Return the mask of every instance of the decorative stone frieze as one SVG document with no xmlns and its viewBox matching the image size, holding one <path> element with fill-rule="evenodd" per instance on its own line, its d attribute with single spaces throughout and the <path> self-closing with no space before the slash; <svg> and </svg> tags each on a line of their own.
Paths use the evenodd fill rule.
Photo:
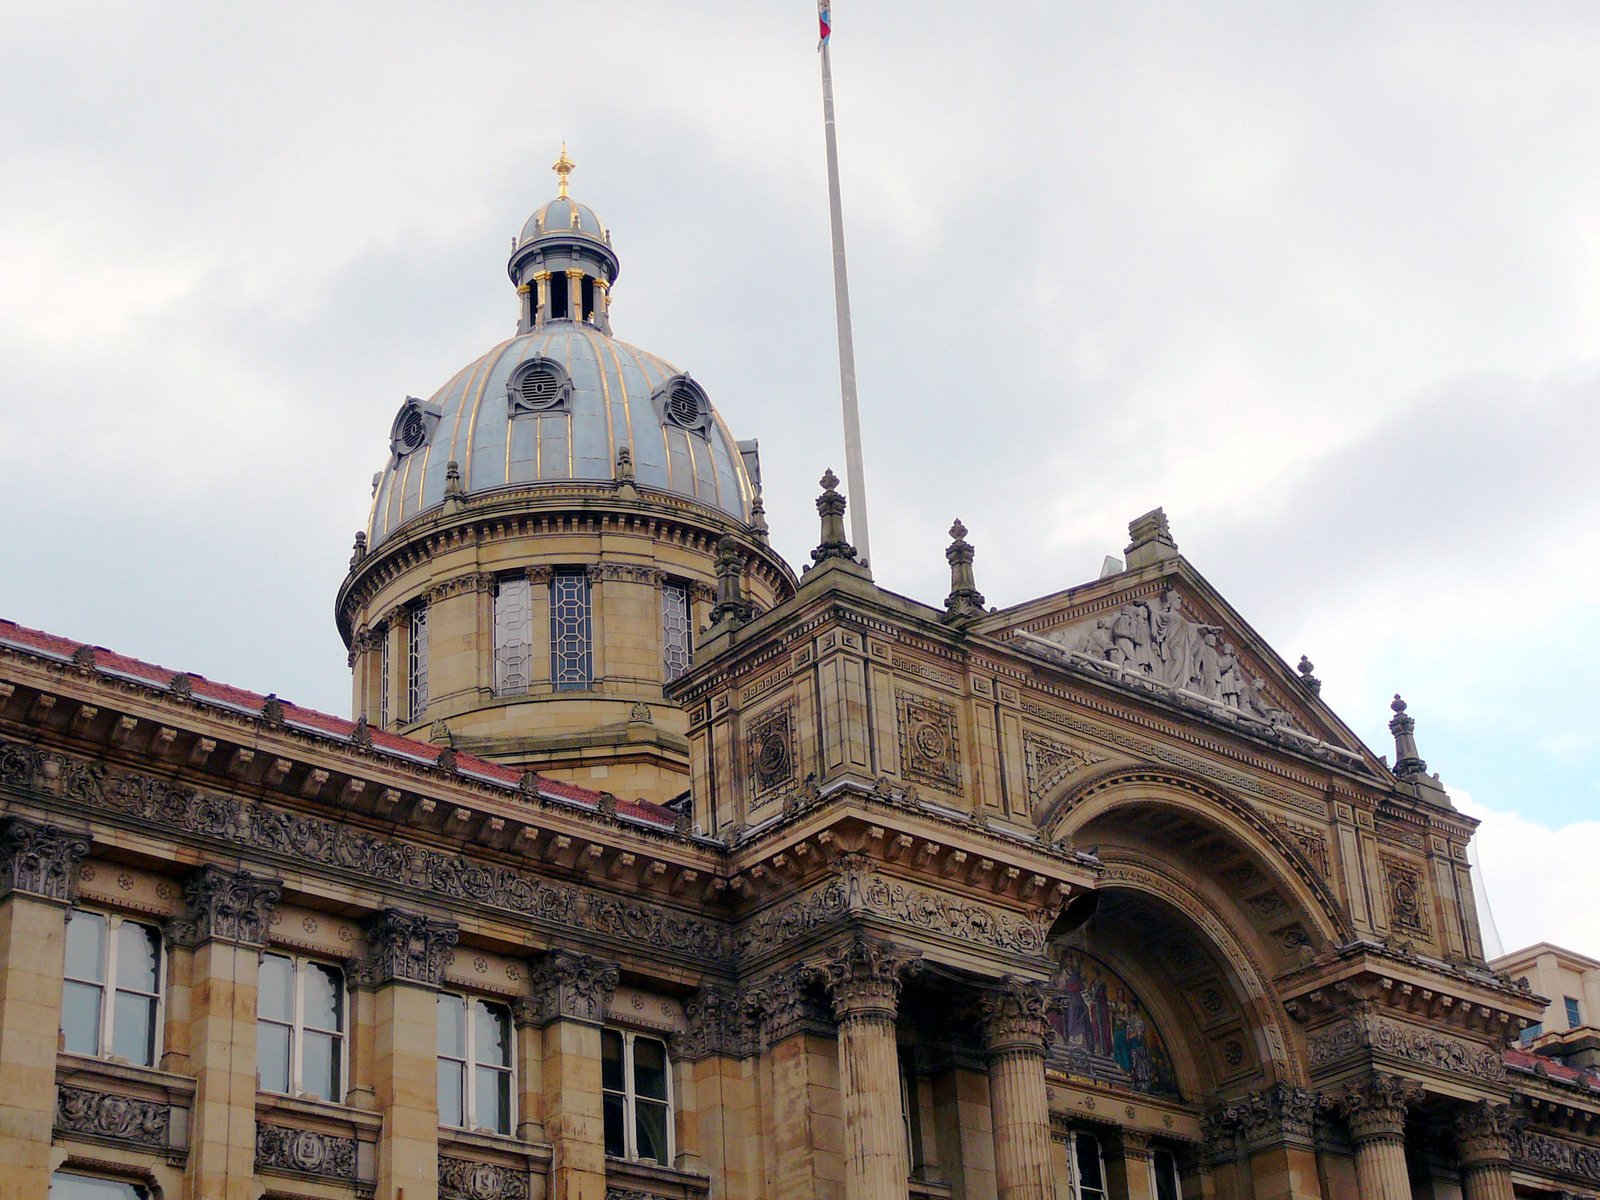
<svg viewBox="0 0 1600 1200">
<path fill-rule="evenodd" d="M 732 1058 L 748 1058 L 756 1052 L 756 1014 L 747 996 L 728 988 L 709 986 L 700 988 L 684 1005 L 686 1028 L 673 1036 L 674 1056 L 682 1061 L 696 1062 L 713 1055 Z"/>
<path fill-rule="evenodd" d="M 1498 1048 L 1387 1018 L 1365 1015 L 1340 1020 L 1307 1038 L 1311 1068 L 1320 1069 L 1369 1050 L 1454 1075 L 1465 1075 L 1488 1082 L 1498 1082 L 1504 1078 L 1505 1066 Z"/>
<path fill-rule="evenodd" d="M 89 851 L 90 843 L 86 836 L 14 816 L 6 819 L 0 830 L 0 897 L 19 892 L 70 903 L 75 896 L 79 864 Z"/>
<path fill-rule="evenodd" d="M 1422 1100 L 1424 1087 L 1416 1081 L 1386 1074 L 1375 1074 L 1366 1081 L 1351 1086 L 1339 1095 L 1336 1102 L 1357 1147 L 1372 1141 L 1389 1141 L 1403 1143 L 1405 1115 L 1408 1108 Z"/>
<path fill-rule="evenodd" d="M 1549 1171 L 1582 1179 L 1593 1184 L 1600 1184 L 1600 1149 L 1535 1132 L 1524 1130 L 1511 1133 L 1511 1151 L 1513 1160 L 1520 1165 L 1536 1171 Z"/>
<path fill-rule="evenodd" d="M 364 925 L 367 954 L 358 971 L 361 982 L 375 987 L 394 981 L 414 983 L 436 987 L 442 984 L 447 957 L 460 938 L 457 922 L 426 917 L 391 908 L 374 915 Z"/>
<path fill-rule="evenodd" d="M 1482 1163 L 1509 1163 L 1512 1152 L 1512 1139 L 1517 1130 L 1517 1117 L 1509 1105 L 1481 1099 L 1457 1113 L 1451 1124 L 1462 1163 L 1468 1167 Z"/>
<path fill-rule="evenodd" d="M 168 1148 L 171 1123 L 171 1107 L 161 1102 L 58 1084 L 54 1126 L 59 1132 L 115 1141 L 143 1147 Z"/>
<path fill-rule="evenodd" d="M 353 1183 L 357 1176 L 357 1146 L 356 1139 L 317 1131 L 258 1122 L 256 1133 L 255 1163 L 258 1170 L 290 1172 Z"/>
<path fill-rule="evenodd" d="M 856 933 L 848 942 L 828 947 L 822 962 L 809 966 L 813 975 L 828 992 L 836 1019 L 893 1019 L 897 1009 L 902 977 L 920 971 L 923 965 L 918 954 L 886 941 Z"/>
<path fill-rule="evenodd" d="M 1041 984 L 1007 975 L 997 986 L 984 990 L 976 1000 L 977 1013 L 986 1051 L 992 1058 L 1020 1054 L 1044 1056 L 1051 1031 L 1048 1016 L 1050 992 Z"/>
<path fill-rule="evenodd" d="M 527 1173 L 505 1165 L 448 1157 L 441 1154 L 438 1161 L 438 1193 L 441 1200 L 528 1200 L 530 1193 Z"/>
<path fill-rule="evenodd" d="M 1307 1149 L 1315 1149 L 1316 1121 L 1321 1102 L 1316 1094 L 1307 1089 L 1280 1083 L 1229 1102 L 1208 1113 L 1205 1122 L 1208 1140 L 1225 1139 L 1236 1133 L 1242 1136 L 1247 1154 L 1284 1145 Z"/>
<path fill-rule="evenodd" d="M 666 1200 L 658 1194 L 632 1188 L 608 1187 L 605 1194 L 605 1200 Z"/>
<path fill-rule="evenodd" d="M 204 865 L 189 876 L 183 885 L 187 912 L 169 922 L 169 935 L 177 945 L 195 946 L 214 939 L 264 946 L 272 912 L 282 897 L 281 882 L 244 871 L 230 871 L 214 865 Z"/>
<path fill-rule="evenodd" d="M 597 1024 L 603 1023 L 620 975 L 617 965 L 595 957 L 561 950 L 552 950 L 537 962 L 531 973 L 533 1024 L 543 1025 L 559 1019 L 577 1020 Z"/>
<path fill-rule="evenodd" d="M 767 1045 L 773 1045 L 797 1033 L 831 1034 L 833 1023 L 830 1009 L 818 994 L 815 973 L 803 964 L 777 972 L 745 989 L 745 1001 L 760 1030 L 761 1040 Z"/>
</svg>

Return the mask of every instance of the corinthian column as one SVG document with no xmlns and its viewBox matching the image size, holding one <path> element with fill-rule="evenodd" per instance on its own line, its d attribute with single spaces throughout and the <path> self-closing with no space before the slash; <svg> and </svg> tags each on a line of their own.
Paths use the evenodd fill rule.
<svg viewBox="0 0 1600 1200">
<path fill-rule="evenodd" d="M 1511 1173 L 1511 1137 L 1515 1118 L 1508 1105 L 1481 1100 L 1457 1114 L 1453 1123 L 1463 1174 L 1464 1200 L 1513 1200 Z"/>
<path fill-rule="evenodd" d="M 1050 1129 L 1044 1065 L 1048 1028 L 1045 991 L 1041 985 L 1009 977 L 979 998 L 979 1015 L 988 1062 L 998 1200 L 1052 1200 L 1056 1191 L 1050 1161 Z"/>
<path fill-rule="evenodd" d="M 841 1109 L 846 1141 L 845 1170 L 845 1200 L 885 1200 L 908 1195 L 909 1161 L 902 1119 L 902 1098 L 895 1029 L 901 972 L 919 967 L 913 955 L 896 946 L 857 934 L 849 944 L 828 948 L 829 958 L 813 970 L 829 993 L 838 1027 Z"/>
<path fill-rule="evenodd" d="M 1407 1108 L 1422 1099 L 1423 1087 L 1415 1081 L 1378 1073 L 1362 1084 L 1352 1086 L 1338 1100 L 1354 1143 L 1358 1186 L 1362 1200 L 1410 1200 L 1411 1193 L 1405 1155 L 1404 1121 Z"/>
</svg>

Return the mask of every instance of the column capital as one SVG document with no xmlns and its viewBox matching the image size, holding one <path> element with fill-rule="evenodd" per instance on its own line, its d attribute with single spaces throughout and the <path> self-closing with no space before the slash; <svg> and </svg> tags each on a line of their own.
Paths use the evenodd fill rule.
<svg viewBox="0 0 1600 1200">
<path fill-rule="evenodd" d="M 1048 1020 L 1049 992 L 1043 985 L 1014 976 L 1006 976 L 996 985 L 985 989 L 977 998 L 977 1013 L 986 1051 L 992 1056 L 1026 1053 L 1044 1057 L 1051 1030 Z"/>
<path fill-rule="evenodd" d="M 89 851 L 90 843 L 86 835 L 65 831 L 55 826 L 12 816 L 0 828 L 0 897 L 20 892 L 69 904 L 74 899 L 77 889 L 79 864 Z"/>
<path fill-rule="evenodd" d="M 1516 1115 L 1510 1105 L 1485 1099 L 1471 1104 L 1455 1114 L 1451 1123 L 1462 1165 L 1469 1167 L 1486 1164 L 1510 1164 L 1512 1139 L 1518 1124 Z"/>
<path fill-rule="evenodd" d="M 685 1029 L 672 1037 L 674 1057 L 686 1062 L 697 1062 L 712 1056 L 740 1059 L 751 1057 L 755 1053 L 756 1015 L 746 995 L 734 989 L 715 986 L 704 986 L 684 1003 Z"/>
<path fill-rule="evenodd" d="M 550 951 L 537 962 L 531 973 L 533 1024 L 544 1025 L 560 1019 L 576 1020 L 596 1024 L 603 1024 L 621 973 L 616 964 L 591 956 L 557 949 Z"/>
<path fill-rule="evenodd" d="M 1379 1073 L 1360 1083 L 1351 1085 L 1337 1097 L 1336 1103 L 1349 1129 L 1352 1139 L 1359 1149 L 1364 1143 L 1380 1141 L 1403 1142 L 1406 1110 L 1420 1101 L 1424 1094 L 1424 1086 L 1415 1080 Z"/>
<path fill-rule="evenodd" d="M 1243 1136 L 1246 1153 L 1254 1153 L 1281 1145 L 1314 1150 L 1316 1117 L 1322 1102 L 1316 1094 L 1307 1089 L 1280 1083 L 1231 1101 L 1209 1113 L 1204 1123 L 1209 1140 L 1221 1140 L 1234 1131 Z"/>
<path fill-rule="evenodd" d="M 902 974 L 916 974 L 922 967 L 919 954 L 892 943 L 857 932 L 848 942 L 828 947 L 825 959 L 809 968 L 812 975 L 828 992 L 837 1021 L 866 1018 L 892 1021 L 896 1017 Z"/>
<path fill-rule="evenodd" d="M 377 987 L 393 982 L 405 982 L 436 988 L 442 984 L 444 968 L 450 952 L 459 940 L 459 926 L 452 920 L 442 920 L 389 907 L 367 919 L 363 925 L 367 952 L 355 973 L 362 986 Z"/>
<path fill-rule="evenodd" d="M 813 985 L 817 977 L 811 968 L 800 965 L 783 969 L 745 989 L 744 999 L 765 1043 L 771 1046 L 799 1032 L 832 1033 L 832 1017 Z"/>
<path fill-rule="evenodd" d="M 168 922 L 168 936 L 176 944 L 194 948 L 208 941 L 219 940 L 259 947 L 265 945 L 272 912 L 282 898 L 282 881 L 241 871 L 232 871 L 213 865 L 203 865 L 186 879 L 183 886 L 186 912 Z"/>
</svg>

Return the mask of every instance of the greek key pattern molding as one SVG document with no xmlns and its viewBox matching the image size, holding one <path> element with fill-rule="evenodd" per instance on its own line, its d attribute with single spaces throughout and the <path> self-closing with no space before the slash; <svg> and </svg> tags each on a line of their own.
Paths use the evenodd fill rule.
<svg viewBox="0 0 1600 1200">
<path fill-rule="evenodd" d="M 443 1156 L 438 1159 L 438 1184 L 440 1200 L 528 1200 L 530 1193 L 527 1173 L 503 1165 Z"/>
<path fill-rule="evenodd" d="M 255 1161 L 258 1170 L 286 1171 L 346 1182 L 355 1182 L 357 1174 L 357 1146 L 354 1138 L 265 1123 L 257 1123 Z"/>
<path fill-rule="evenodd" d="M 1307 1038 L 1310 1062 L 1313 1071 L 1328 1066 L 1358 1052 L 1370 1050 L 1451 1074 L 1463 1074 L 1494 1083 L 1504 1078 L 1505 1068 L 1497 1049 L 1379 1017 L 1352 1017 L 1339 1021 L 1323 1032 Z"/>
<path fill-rule="evenodd" d="M 57 1103 L 54 1124 L 57 1131 L 115 1141 L 141 1147 L 168 1148 L 171 1123 L 171 1107 L 160 1102 L 60 1084 L 57 1088 Z"/>
</svg>

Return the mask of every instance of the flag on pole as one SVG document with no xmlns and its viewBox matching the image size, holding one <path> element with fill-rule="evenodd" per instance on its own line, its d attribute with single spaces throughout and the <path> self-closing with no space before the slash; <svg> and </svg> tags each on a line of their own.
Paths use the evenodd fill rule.
<svg viewBox="0 0 1600 1200">
<path fill-rule="evenodd" d="M 819 29 L 819 49 L 828 43 L 831 33 L 831 13 L 829 0 L 819 0 L 818 7 Z"/>
</svg>

